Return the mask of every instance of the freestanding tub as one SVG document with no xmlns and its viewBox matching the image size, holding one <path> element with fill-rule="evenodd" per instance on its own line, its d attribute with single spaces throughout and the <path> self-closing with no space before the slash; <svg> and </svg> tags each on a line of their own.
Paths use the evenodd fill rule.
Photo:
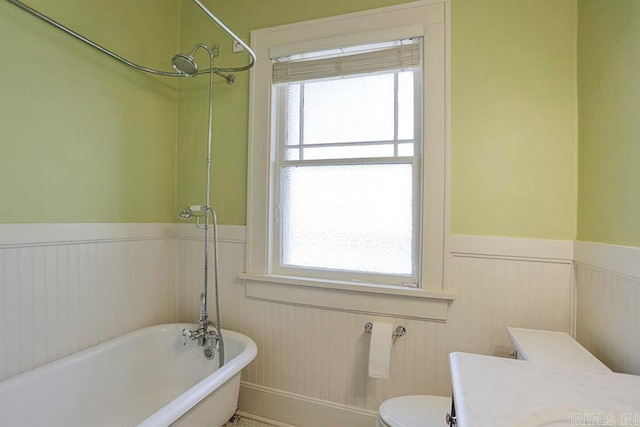
<svg viewBox="0 0 640 427">
<path fill-rule="evenodd" d="M 202 347 L 190 340 L 183 346 L 182 328 L 193 328 L 192 324 L 169 324 L 149 327 L 135 331 L 0 382 L 0 426 L 158 426 L 179 425 L 220 427 L 235 413 L 237 403 L 241 370 L 255 358 L 257 351 L 255 343 L 249 338 L 237 332 L 222 330 L 227 362 L 218 370 L 218 354 L 212 361 L 205 358 Z"/>
</svg>

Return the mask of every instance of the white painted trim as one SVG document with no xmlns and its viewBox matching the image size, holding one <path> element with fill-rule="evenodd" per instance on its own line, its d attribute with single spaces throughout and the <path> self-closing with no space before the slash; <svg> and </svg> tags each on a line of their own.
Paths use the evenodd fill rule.
<svg viewBox="0 0 640 427">
<path fill-rule="evenodd" d="M 445 77 L 445 146 L 444 201 L 443 205 L 444 215 L 444 232 L 442 245 L 443 249 L 442 269 L 443 281 L 443 289 L 450 286 L 449 278 L 451 277 L 451 266 L 449 254 L 450 248 L 449 230 L 451 230 L 451 186 L 452 176 L 451 172 L 452 168 L 451 151 L 451 110 L 451 49 L 451 1 L 447 0 L 445 4 L 445 65 L 447 71 Z"/>
<path fill-rule="evenodd" d="M 574 255 L 576 263 L 582 264 L 611 272 L 612 273 L 629 277 L 635 279 L 640 279 L 640 248 L 583 241 L 574 241 Z"/>
<path fill-rule="evenodd" d="M 22 224 L 0 224 L 0 248 L 38 246 L 87 243 L 136 240 L 173 239 L 175 235 L 175 224 L 171 223 L 26 223 Z"/>
<path fill-rule="evenodd" d="M 455 300 L 455 294 L 451 292 L 445 292 L 426 290 L 418 288 L 358 282 L 350 282 L 335 280 L 320 279 L 301 277 L 278 275 L 269 275 L 241 274 L 238 278 L 249 281 L 308 287 L 316 287 L 328 290 L 359 292 L 378 294 L 384 294 L 394 296 L 400 296 L 416 298 L 422 298 L 451 300 Z"/>
<path fill-rule="evenodd" d="M 311 41 L 299 42 L 295 42 L 290 44 L 275 46 L 269 49 L 269 58 L 274 59 L 299 54 L 333 48 L 340 46 L 344 43 L 345 37 L 340 35 L 338 36 L 332 36 Z M 411 37 L 424 36 L 424 30 L 423 26 L 417 25 L 410 25 L 403 27 L 399 27 L 385 30 L 352 34 L 349 35 L 349 44 L 354 45 L 360 45 L 370 43 L 377 41 L 399 40 Z M 257 33 L 262 31 L 258 29 Z"/>
<path fill-rule="evenodd" d="M 572 263 L 574 242 L 570 240 L 554 240 L 522 238 L 460 235 L 450 235 L 448 244 L 449 252 L 454 256 L 471 256 L 491 258 L 509 258 L 532 259 L 542 261 Z"/>
<path fill-rule="evenodd" d="M 382 294 L 380 287 L 351 285 L 342 287 L 338 284 L 321 283 L 315 284 L 288 283 L 282 278 L 274 280 L 268 276 L 240 275 L 246 283 L 246 297 L 295 305 L 324 308 L 334 310 L 407 318 L 440 322 L 446 322 L 448 315 L 448 303 L 453 298 L 452 294 L 442 294 L 437 297 L 435 292 L 399 289 L 394 293 L 390 290 Z M 409 291 L 409 294 L 399 294 L 403 291 Z M 423 293 L 430 295 L 419 295 Z"/>
<path fill-rule="evenodd" d="M 374 411 L 365 410 L 279 390 L 242 381 L 240 386 L 239 407 L 241 411 L 267 419 L 275 419 L 286 424 L 301 426 L 309 426 L 340 427 L 344 426 L 357 427 L 370 427 L 374 425 L 378 414 Z"/>
<path fill-rule="evenodd" d="M 220 242 L 231 243 L 239 243 L 243 244 L 246 243 L 246 226 L 230 225 L 218 225 L 217 229 L 219 234 L 218 239 Z M 194 223 L 180 223 L 175 226 L 176 232 L 176 238 L 179 239 L 194 240 L 192 239 L 200 240 L 204 239 L 203 230 L 197 228 Z M 210 239 L 214 238 L 213 233 L 210 233 Z"/>
<path fill-rule="evenodd" d="M 420 272 L 422 288 L 437 291 L 443 291 L 445 200 L 447 144 L 447 95 L 449 43 L 447 39 L 447 0 L 428 0 L 311 21 L 251 31 L 252 44 L 259 58 L 251 73 L 249 148 L 248 161 L 247 242 L 246 271 L 254 275 L 273 273 L 270 256 L 272 241 L 270 223 L 273 210 L 273 189 L 270 184 L 273 173 L 270 157 L 270 143 L 274 131 L 268 111 L 273 107 L 271 81 L 263 76 L 270 76 L 271 63 L 268 59 L 270 49 L 289 44 L 296 39 L 295 50 L 302 43 L 326 43 L 327 37 L 343 36 L 346 40 L 354 34 L 358 37 L 375 32 L 403 31 L 409 26 L 420 28 L 425 35 L 425 63 L 423 88 L 428 95 L 424 100 L 424 137 L 429 143 L 425 145 L 423 159 L 423 192 L 428 198 L 422 202 L 429 213 L 423 213 L 421 221 L 422 267 Z"/>
</svg>

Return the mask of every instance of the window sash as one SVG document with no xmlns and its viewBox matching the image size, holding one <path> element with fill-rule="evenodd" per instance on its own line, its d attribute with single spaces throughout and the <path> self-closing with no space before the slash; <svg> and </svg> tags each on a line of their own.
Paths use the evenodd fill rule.
<svg viewBox="0 0 640 427">
<path fill-rule="evenodd" d="M 304 150 L 307 148 L 340 147 L 393 144 L 394 157 L 400 156 L 399 149 L 402 144 L 413 144 L 413 156 L 420 156 L 422 151 L 421 136 L 421 120 L 422 74 L 419 67 L 413 70 L 413 98 L 414 102 L 413 113 L 414 130 L 412 139 L 404 139 L 399 137 L 399 85 L 399 73 L 407 70 L 388 70 L 384 73 L 394 75 L 394 118 L 393 122 L 394 130 L 393 139 L 381 140 L 354 141 L 311 143 L 305 143 L 304 138 L 304 82 L 294 82 L 300 84 L 299 96 L 300 96 L 298 141 L 291 143 L 287 138 L 286 130 L 288 126 L 287 121 L 287 85 L 280 85 L 275 88 L 276 97 L 281 101 L 277 108 L 279 121 L 278 126 L 282 129 L 277 139 L 279 161 L 286 160 L 286 149 L 299 149 L 299 158 L 304 160 Z"/>
<path fill-rule="evenodd" d="M 310 150 L 328 148 L 330 149 L 341 148 L 379 147 L 388 147 L 392 149 L 393 155 L 387 157 L 416 157 L 416 149 L 415 147 L 416 141 L 411 138 L 406 140 L 394 140 L 372 141 L 367 141 L 347 143 L 331 143 L 303 144 L 287 145 L 283 147 L 283 154 L 282 156 L 283 162 L 297 162 L 313 160 L 324 161 L 328 161 L 344 159 L 384 158 L 386 156 L 379 156 L 371 157 L 355 155 L 351 155 L 342 157 L 335 156 L 331 157 L 309 157 L 305 155 L 305 151 Z M 401 154 L 401 150 L 409 144 L 413 150 L 414 155 Z M 288 152 L 298 150 L 298 159 L 289 159 Z"/>
<path fill-rule="evenodd" d="M 280 162 L 277 166 L 275 181 L 275 221 L 273 225 L 273 254 L 271 270 L 273 274 L 313 278 L 318 278 L 398 286 L 411 287 L 415 288 L 419 287 L 420 268 L 420 247 L 421 223 L 420 219 L 421 201 L 420 195 L 421 167 L 421 159 L 417 157 L 395 157 L 391 158 L 363 158 L 349 159 L 296 161 Z M 367 165 L 369 164 L 411 164 L 413 173 L 412 182 L 413 211 L 412 216 L 412 253 L 411 258 L 412 270 L 411 274 L 389 274 L 343 269 L 331 269 L 319 267 L 291 266 L 283 264 L 283 241 L 282 234 L 283 230 L 282 191 L 282 170 L 287 167 L 296 166 Z"/>
<path fill-rule="evenodd" d="M 272 191 L 274 198 L 270 237 L 271 244 L 269 262 L 271 274 L 319 279 L 369 283 L 416 288 L 420 286 L 421 271 L 422 245 L 420 237 L 422 233 L 422 179 L 422 116 L 423 77 L 421 67 L 413 69 L 414 113 L 414 139 L 398 139 L 398 98 L 397 73 L 405 70 L 385 70 L 381 72 L 395 73 L 394 139 L 387 141 L 360 141 L 333 143 L 304 144 L 302 127 L 297 144 L 287 144 L 286 136 L 287 130 L 287 87 L 289 83 L 273 85 L 274 101 L 273 107 L 276 114 L 274 124 L 274 161 L 272 170 L 274 174 Z M 320 267 L 288 266 L 283 264 L 283 240 L 282 186 L 282 173 L 283 167 L 309 165 L 341 165 L 380 164 L 411 163 L 413 172 L 412 181 L 413 204 L 412 221 L 412 252 L 411 257 L 412 273 L 408 275 L 398 274 L 388 274 L 324 268 Z M 327 146 L 355 146 L 381 143 L 394 144 L 394 157 L 379 157 L 327 158 L 308 160 L 286 160 L 286 150 L 293 148 L 300 149 Z M 399 145 L 413 143 L 414 156 L 400 156 L 398 152 Z M 299 108 L 302 116 L 304 106 L 303 102 Z M 291 82 L 303 84 L 306 82 Z"/>
</svg>

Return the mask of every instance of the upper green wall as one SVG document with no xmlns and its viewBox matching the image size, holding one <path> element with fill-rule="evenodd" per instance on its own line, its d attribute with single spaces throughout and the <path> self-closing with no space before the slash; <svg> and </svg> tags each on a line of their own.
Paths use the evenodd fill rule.
<svg viewBox="0 0 640 427">
<path fill-rule="evenodd" d="M 207 77 L 180 80 L 178 100 L 175 80 L 152 77 L 133 71 L 23 13 L 6 2 L 0 2 L 0 50 L 5 58 L 0 83 L 0 183 L 0 222 L 173 222 L 177 208 L 204 201 L 207 97 Z M 576 227 L 576 0 L 452 0 L 452 172 L 451 229 L 455 233 L 573 239 Z M 222 50 L 217 65 L 246 63 L 246 54 L 231 54 L 231 44 L 190 1 L 162 0 L 29 0 L 31 4 L 69 26 L 141 64 L 167 69 L 175 51 L 188 51 L 196 42 L 219 43 Z M 223 224 L 245 224 L 249 88 L 249 73 L 238 73 L 235 86 L 217 80 L 215 87 L 213 167 L 213 203 Z M 254 29 L 403 3 L 405 0 L 205 0 L 206 4 L 246 41 Z"/>
<path fill-rule="evenodd" d="M 249 104 L 249 72 L 235 74 L 238 80 L 231 86 L 220 79 L 215 79 L 214 96 L 212 203 L 217 212 L 219 222 L 223 224 L 246 224 L 248 118 Z M 327 0 L 233 0 L 229 1 L 208 1 L 204 2 L 220 19 L 245 41 L 250 42 L 250 31 L 256 29 L 408 2 L 404 0 L 351 0 L 347 1 Z M 178 207 L 204 203 L 206 168 L 207 93 L 208 81 L 206 75 L 193 79 L 180 81 L 178 146 Z M 219 43 L 221 55 L 216 59 L 216 66 L 232 66 L 246 64 L 248 60 L 245 53 L 235 54 L 231 52 L 231 41 L 224 35 L 189 1 L 181 1 L 181 49 L 188 52 L 198 42 Z M 206 54 L 199 53 L 197 58 L 202 65 L 207 63 Z"/>
<path fill-rule="evenodd" d="M 0 1 L 0 50 L 3 60 L 0 78 L 0 222 L 173 222 L 175 215 L 175 145 L 177 109 L 175 80 L 151 77 L 130 69 L 38 20 L 4 1 Z M 28 4 L 73 29 L 135 62 L 145 65 L 170 69 L 170 59 L 177 49 L 179 8 L 176 0 L 25 0 Z"/>
<path fill-rule="evenodd" d="M 453 233 L 560 239 L 575 238 L 577 125 L 576 62 L 576 1 L 570 0 L 452 0 L 452 181 L 451 228 Z"/>
<path fill-rule="evenodd" d="M 637 116 L 640 106 L 640 2 L 636 0 L 618 0 L 614 2 L 599 0 L 579 0 L 578 59 L 579 109 L 579 179 L 578 240 L 640 247 L 640 121 Z"/>
<path fill-rule="evenodd" d="M 452 0 L 452 197 L 451 228 L 454 233 L 570 239 L 575 236 L 576 186 L 576 0 Z M 241 73 L 235 85 L 216 84 L 214 131 L 214 169 L 213 200 L 222 224 L 245 224 L 249 88 L 249 74 Z M 405 1 L 234 0 L 206 2 L 222 20 L 248 42 L 251 30 L 401 3 Z M 204 197 L 204 135 L 200 130 L 206 127 L 206 77 L 181 83 L 178 155 L 178 202 L 179 206 L 200 202 Z M 181 48 L 188 51 L 196 41 L 219 42 L 222 51 L 217 64 L 240 64 L 247 60 L 245 55 L 230 53 L 230 42 L 197 13 L 191 2 L 182 1 Z"/>
</svg>

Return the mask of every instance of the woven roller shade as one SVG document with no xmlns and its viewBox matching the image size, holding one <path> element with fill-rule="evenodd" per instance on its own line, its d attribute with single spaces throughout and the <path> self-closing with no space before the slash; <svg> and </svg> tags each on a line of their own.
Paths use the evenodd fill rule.
<svg viewBox="0 0 640 427">
<path fill-rule="evenodd" d="M 273 64 L 273 84 L 323 79 L 335 77 L 409 68 L 420 66 L 421 58 L 421 43 L 411 43 L 369 52 L 321 59 L 277 62 Z"/>
</svg>

